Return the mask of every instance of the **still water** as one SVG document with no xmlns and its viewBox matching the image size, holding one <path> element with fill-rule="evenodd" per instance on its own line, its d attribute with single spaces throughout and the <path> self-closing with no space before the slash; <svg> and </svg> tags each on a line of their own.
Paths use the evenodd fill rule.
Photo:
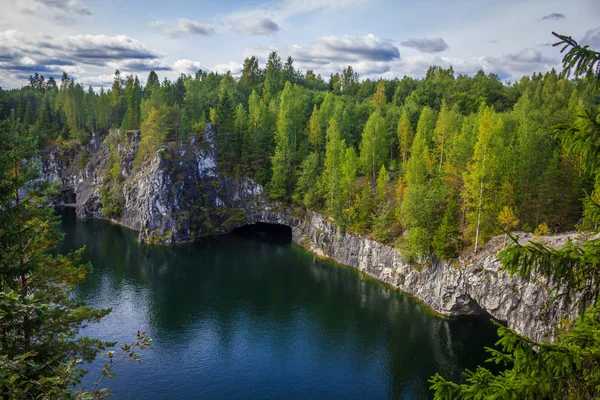
<svg viewBox="0 0 600 400">
<path fill-rule="evenodd" d="M 119 399 L 431 399 L 427 379 L 438 370 L 443 376 L 459 379 L 464 368 L 472 369 L 487 358 L 483 346 L 495 343 L 495 329 L 486 318 L 441 319 L 416 300 L 350 268 L 317 258 L 291 242 L 289 237 L 256 231 L 206 239 L 193 244 L 163 248 L 138 245 L 136 233 L 103 221 L 81 221 L 68 211 L 63 213 L 62 228 L 66 234 L 61 251 L 86 246 L 85 258 L 93 263 L 94 271 L 75 294 L 97 308 L 112 308 L 112 312 L 99 324 L 90 325 L 82 332 L 86 335 L 119 342 L 132 342 L 138 330 L 146 331 L 154 341 L 154 348 L 143 353 L 143 363 L 129 362 L 118 366 L 116 379 L 103 381 Z M 87 388 L 98 378 L 103 359 L 85 367 L 90 371 L 83 383 Z"/>
</svg>

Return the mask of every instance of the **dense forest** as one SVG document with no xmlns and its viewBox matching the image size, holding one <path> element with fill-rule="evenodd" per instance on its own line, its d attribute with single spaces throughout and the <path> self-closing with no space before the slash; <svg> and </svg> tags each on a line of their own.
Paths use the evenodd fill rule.
<svg viewBox="0 0 600 400">
<path fill-rule="evenodd" d="M 112 88 L 96 90 L 83 88 L 65 73 L 59 81 L 34 74 L 26 87 L 0 92 L 0 120 L 11 116 L 15 129 L 35 139 L 40 150 L 49 145 L 84 146 L 93 136 L 106 135 L 110 129 L 142 130 L 137 166 L 165 141 L 187 142 L 193 137 L 201 137 L 208 122 L 217 129 L 219 169 L 227 174 L 248 175 L 265 186 L 272 200 L 293 203 L 324 212 L 342 227 L 401 247 L 412 260 L 426 259 L 434 253 L 441 259 L 455 258 L 465 247 L 478 247 L 494 234 L 517 229 L 543 234 L 595 225 L 597 221 L 584 213 L 583 195 L 595 193 L 595 175 L 581 167 L 585 152 L 573 149 L 567 126 L 587 124 L 582 116 L 594 102 L 595 80 L 591 77 L 567 80 L 554 71 L 522 78 L 519 82 L 502 83 L 496 75 L 479 72 L 472 77 L 455 74 L 452 68 L 430 67 L 423 79 L 361 80 L 350 66 L 326 80 L 310 71 L 297 71 L 290 56 L 284 64 L 274 51 L 263 70 L 255 57 L 246 59 L 241 77 L 198 70 L 195 76 L 181 75 L 176 81 L 160 80 L 152 70 L 143 86 L 137 76 L 123 76 L 116 70 Z M 102 193 L 106 212 L 118 214 L 118 193 Z"/>
<path fill-rule="evenodd" d="M 71 391 L 84 373 L 78 366 L 112 344 L 77 336 L 82 325 L 100 320 L 109 310 L 94 310 L 71 297 L 73 288 L 90 272 L 90 265 L 81 262 L 83 249 L 62 256 L 54 253 L 62 234 L 56 228 L 58 220 L 45 200 L 54 193 L 50 184 L 36 180 L 40 168 L 32 155 L 50 146 L 84 148 L 89 141 L 116 131 L 142 130 L 136 164 L 138 168 L 161 144 L 199 139 L 210 122 L 217 130 L 219 168 L 226 174 L 251 176 L 266 187 L 269 198 L 326 212 L 339 226 L 398 246 L 416 262 L 434 255 L 445 260 L 456 257 L 466 246 L 476 249 L 494 234 L 517 229 L 543 234 L 576 228 L 597 232 L 600 210 L 600 121 L 596 94 L 600 77 L 600 53 L 579 45 L 569 37 L 556 35 L 570 49 L 562 60 L 566 71 L 576 71 L 572 80 L 553 71 L 506 84 L 493 75 L 456 76 L 451 68 L 430 67 L 424 79 L 361 81 L 350 66 L 327 81 L 311 72 L 297 72 L 290 57 L 284 65 L 274 52 L 263 70 L 254 57 L 246 60 L 241 78 L 200 71 L 193 77 L 183 75 L 174 82 L 162 81 L 151 71 L 143 88 L 137 76 L 122 77 L 117 70 L 111 89 L 87 90 L 64 73 L 60 83 L 35 74 L 22 89 L 0 90 L 0 338 L 0 393 L 6 398 L 106 398 L 107 390 L 99 389 L 102 379 L 113 377 L 112 367 L 124 359 L 140 359 L 135 350 L 146 349 L 151 341 L 140 331 L 134 343 L 122 345 L 119 354 L 111 350 L 97 385 L 90 390 Z M 534 273 L 554 280 L 556 298 L 578 292 L 583 315 L 558 327 L 554 343 L 538 343 L 499 324 L 497 349 L 489 349 L 491 361 L 502 366 L 497 375 L 482 367 L 466 372 L 464 383 L 449 382 L 438 374 L 429 379 L 436 399 L 597 399 L 600 392 L 600 287 L 600 238 L 581 243 L 568 242 L 563 249 L 551 249 L 541 241 L 510 246 L 498 254 L 504 270 L 527 280 Z M 101 193 L 104 212 L 119 213 L 118 185 L 112 185 L 110 192 Z M 119 180 L 118 154 L 109 140 L 108 180 Z"/>
</svg>

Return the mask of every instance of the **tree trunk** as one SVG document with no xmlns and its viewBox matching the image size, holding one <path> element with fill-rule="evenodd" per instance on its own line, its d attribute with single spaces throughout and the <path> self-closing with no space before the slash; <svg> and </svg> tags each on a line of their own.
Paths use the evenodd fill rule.
<svg viewBox="0 0 600 400">
<path fill-rule="evenodd" d="M 478 212 L 476 230 L 475 246 L 474 251 L 476 255 L 478 248 L 479 236 L 480 232 L 481 212 L 482 205 L 483 183 L 483 179 L 480 183 L 480 191 L 479 195 Z"/>
</svg>

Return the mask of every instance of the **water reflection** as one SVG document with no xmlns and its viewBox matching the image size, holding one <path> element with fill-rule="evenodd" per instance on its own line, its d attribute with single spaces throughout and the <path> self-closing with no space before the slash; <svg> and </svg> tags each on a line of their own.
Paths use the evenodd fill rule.
<svg viewBox="0 0 600 400">
<path fill-rule="evenodd" d="M 97 307 L 111 307 L 114 311 L 99 324 L 86 328 L 86 334 L 116 341 L 131 341 L 138 329 L 147 330 L 157 347 L 144 355 L 144 363 L 119 371 L 119 378 L 109 383 L 119 398 L 357 398 L 428 399 L 427 378 L 437 371 L 448 377 L 458 378 L 463 367 L 473 368 L 487 357 L 482 348 L 495 342 L 495 329 L 484 319 L 449 320 L 438 318 L 415 300 L 352 269 L 318 259 L 292 243 L 271 237 L 228 236 L 203 240 L 195 244 L 164 248 L 139 246 L 136 233 L 101 221 L 77 221 L 71 213 L 66 213 L 62 227 L 68 235 L 62 248 L 67 249 L 87 245 L 86 255 L 95 267 L 94 272 L 76 295 Z M 101 364 L 93 364 L 89 369 L 96 372 Z"/>
</svg>

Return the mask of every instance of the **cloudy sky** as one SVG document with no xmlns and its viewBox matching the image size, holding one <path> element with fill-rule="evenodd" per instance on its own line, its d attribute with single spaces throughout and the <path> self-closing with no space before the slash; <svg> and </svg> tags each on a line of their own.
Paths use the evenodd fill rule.
<svg viewBox="0 0 600 400">
<path fill-rule="evenodd" d="M 270 51 L 275 50 L 284 58 L 291 54 L 300 70 L 312 69 L 326 76 L 351 64 L 363 78 L 423 76 L 429 65 L 452 65 L 458 73 L 472 74 L 479 70 L 496 73 L 504 80 L 515 80 L 526 74 L 559 66 L 559 50 L 550 46 L 554 41 L 551 31 L 568 34 L 598 50 L 600 46 L 600 0 L 594 0 L 490 0 L 482 1 L 470 0 L 200 0 L 0 0 L 0 87 L 20 87 L 33 72 L 57 76 L 65 71 L 84 84 L 97 87 L 110 85 L 115 68 L 127 74 L 137 74 L 143 82 L 152 68 L 162 77 L 174 78 L 182 73 L 193 74 L 198 68 L 239 73 L 243 59 L 255 54 L 262 64 Z"/>
</svg>

